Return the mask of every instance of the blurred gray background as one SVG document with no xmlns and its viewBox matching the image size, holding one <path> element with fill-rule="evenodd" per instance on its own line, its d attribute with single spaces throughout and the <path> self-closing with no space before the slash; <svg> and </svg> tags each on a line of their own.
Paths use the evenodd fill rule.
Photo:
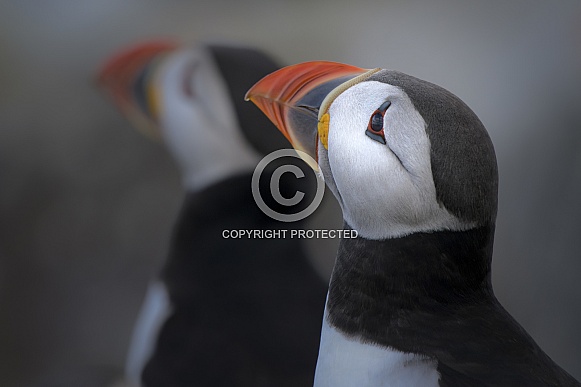
<svg viewBox="0 0 581 387">
<path fill-rule="evenodd" d="M 100 385 L 122 369 L 131 332 L 148 280 L 156 273 L 166 253 L 171 227 L 182 199 L 178 171 L 161 144 L 151 142 L 134 131 L 92 84 L 92 75 L 102 60 L 123 45 L 154 37 L 175 37 L 189 43 L 204 40 L 239 42 L 264 48 L 286 64 L 318 59 L 339 61 L 365 67 L 391 67 L 444 86 L 467 102 L 486 125 L 496 146 L 500 175 L 500 202 L 492 276 L 499 299 L 551 357 L 581 380 L 581 112 L 581 2 L 577 0 L 546 1 L 542 0 L 467 2 L 462 0 L 406 1 L 228 1 L 86 0 L 68 1 L 0 0 L 0 386 L 67 386 Z M 333 257 L 332 245 L 323 240 L 319 255 Z"/>
</svg>

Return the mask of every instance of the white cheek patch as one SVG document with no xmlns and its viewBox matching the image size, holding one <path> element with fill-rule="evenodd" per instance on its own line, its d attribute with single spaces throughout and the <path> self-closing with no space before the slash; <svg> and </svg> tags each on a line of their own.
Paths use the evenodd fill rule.
<svg viewBox="0 0 581 387">
<path fill-rule="evenodd" d="M 229 96 L 227 87 L 208 52 L 202 48 L 179 51 L 167 57 L 160 67 L 158 74 L 154 80 L 160 92 L 161 103 L 159 120 L 164 141 L 180 167 L 184 187 L 191 191 L 200 190 L 216 182 L 240 172 L 253 170 L 260 158 L 242 136 L 234 108 Z M 183 92 L 187 88 L 189 92 Z"/>
<path fill-rule="evenodd" d="M 473 228 L 475 224 L 460 221 L 437 202 L 435 187 L 431 170 L 430 143 L 425 128 L 425 122 L 405 93 L 395 86 L 375 81 L 369 81 L 355 85 L 337 97 L 330 107 L 330 122 L 328 138 L 328 162 L 338 193 L 341 197 L 344 219 L 352 227 L 358 231 L 359 235 L 369 239 L 383 239 L 399 237 L 417 232 L 430 232 L 440 230 L 464 230 Z M 391 103 L 384 118 L 386 146 L 366 136 L 365 132 L 370 118 L 376 109 L 388 99 Z"/>
</svg>

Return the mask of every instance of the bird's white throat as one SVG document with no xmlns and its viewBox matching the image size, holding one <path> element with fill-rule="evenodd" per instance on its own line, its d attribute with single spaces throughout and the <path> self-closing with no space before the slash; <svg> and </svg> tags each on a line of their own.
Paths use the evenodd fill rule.
<svg viewBox="0 0 581 387">
<path fill-rule="evenodd" d="M 425 387 L 438 386 L 439 375 L 437 371 L 437 361 L 415 354 L 400 352 L 394 349 L 361 342 L 355 338 L 348 337 L 330 325 L 325 317 L 322 329 L 319 353 L 315 376 L 314 387 L 381 387 L 386 386 Z"/>
</svg>

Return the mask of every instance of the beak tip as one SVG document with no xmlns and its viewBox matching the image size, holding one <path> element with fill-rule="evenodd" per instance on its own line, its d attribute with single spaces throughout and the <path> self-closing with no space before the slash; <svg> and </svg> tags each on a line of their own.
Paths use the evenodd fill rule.
<svg viewBox="0 0 581 387">
<path fill-rule="evenodd" d="M 155 123 L 150 121 L 150 117 L 146 117 L 145 113 L 137 107 L 134 92 L 134 85 L 138 77 L 152 60 L 160 55 L 169 53 L 179 48 L 178 43 L 170 40 L 157 39 L 143 42 L 124 47 L 111 55 L 97 67 L 91 79 L 91 84 L 107 98 L 110 99 L 113 104 L 131 123 L 135 127 L 149 138 L 154 139 L 160 136 Z"/>
<path fill-rule="evenodd" d="M 244 96 L 244 100 L 246 101 L 250 101 L 254 102 L 254 100 L 253 100 L 256 94 L 255 95 L 255 90 L 260 81 L 258 81 L 258 82 L 248 89 Z"/>
<path fill-rule="evenodd" d="M 322 61 L 311 61 L 297 64 L 280 69 L 264 77 L 248 90 L 245 96 L 246 101 L 250 100 L 266 115 L 287 139 L 295 149 L 303 151 L 315 160 L 315 165 L 309 162 L 310 166 L 315 170 L 320 170 L 316 164 L 318 143 L 319 139 L 317 129 L 317 116 L 312 117 L 313 109 L 304 109 L 302 102 L 304 97 L 309 96 L 309 106 L 321 106 L 330 92 L 315 91 L 319 87 L 332 82 L 344 82 L 348 79 L 354 79 L 369 71 L 362 68 L 334 62 Z M 293 119 L 295 112 L 307 115 L 298 120 Z M 332 83 L 328 87 L 336 84 Z"/>
<path fill-rule="evenodd" d="M 158 54 L 176 49 L 178 45 L 177 43 L 169 40 L 153 40 L 135 44 L 128 47 L 123 48 L 111 56 L 100 65 L 95 73 L 94 79 L 94 83 L 102 87 L 106 87 L 109 83 L 113 84 L 117 83 L 140 67 L 142 66 Z"/>
</svg>

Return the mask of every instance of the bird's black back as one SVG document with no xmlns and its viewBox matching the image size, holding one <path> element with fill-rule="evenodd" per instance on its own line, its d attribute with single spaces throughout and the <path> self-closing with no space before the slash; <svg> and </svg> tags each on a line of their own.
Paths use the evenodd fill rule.
<svg viewBox="0 0 581 387">
<path fill-rule="evenodd" d="M 328 316 L 331 324 L 347 334 L 403 352 L 421 354 L 437 360 L 441 386 L 580 386 L 573 378 L 553 362 L 499 303 L 493 293 L 490 278 L 490 262 L 493 230 L 488 226 L 461 232 L 444 231 L 412 234 L 404 237 L 381 241 L 366 240 L 362 238 L 342 240 L 329 291 Z"/>
<path fill-rule="evenodd" d="M 144 386 L 308 386 L 312 385 L 319 344 L 320 330 L 327 287 L 312 268 L 298 239 L 283 238 L 269 239 L 228 239 L 223 237 L 223 230 L 268 230 L 288 228 L 285 224 L 272 220 L 262 213 L 255 204 L 250 191 L 250 175 L 242 175 L 215 185 L 202 192 L 188 195 L 175 230 L 169 259 L 163 271 L 163 278 L 168 289 L 174 310 L 162 328 L 154 355 L 143 372 Z"/>
</svg>

